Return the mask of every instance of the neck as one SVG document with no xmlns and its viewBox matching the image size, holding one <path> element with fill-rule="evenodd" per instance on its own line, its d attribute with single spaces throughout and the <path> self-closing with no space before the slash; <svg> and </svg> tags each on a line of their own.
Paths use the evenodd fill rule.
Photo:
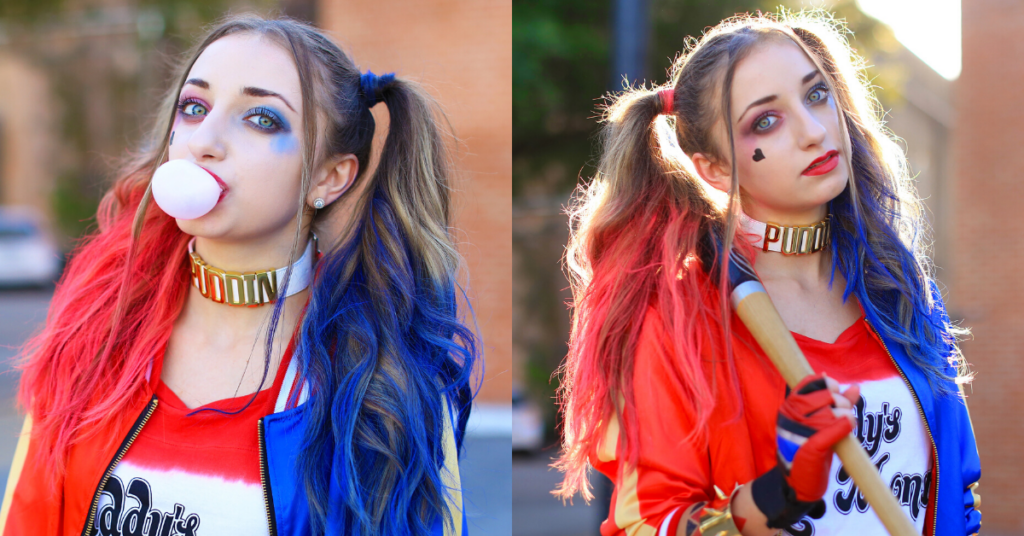
<svg viewBox="0 0 1024 536">
<path fill-rule="evenodd" d="M 761 280 L 770 280 L 783 278 L 793 280 L 804 286 L 810 286 L 828 281 L 831 277 L 832 262 L 831 261 L 831 252 L 825 251 L 803 256 L 785 256 L 772 252 L 766 253 L 758 251 L 754 265 Z"/>
<path fill-rule="evenodd" d="M 201 285 L 209 295 L 195 285 L 195 281 L 190 278 L 189 289 L 183 309 L 176 323 L 176 327 L 183 327 L 214 345 L 229 347 L 238 344 L 251 345 L 266 335 L 276 302 L 271 301 L 261 306 L 233 306 L 210 299 L 221 294 L 205 284 Z M 282 268 L 292 265 L 293 271 L 288 290 L 289 296 L 284 295 L 284 274 L 277 278 L 277 291 L 276 300 L 284 300 L 280 323 L 275 335 L 275 341 L 286 340 L 294 330 L 309 294 L 303 279 L 299 265 L 316 259 L 316 246 L 304 260 L 302 257 L 311 241 L 307 238 L 298 249 L 292 262 L 249 260 L 230 265 L 219 265 L 209 261 L 199 248 L 205 246 L 205 251 L 213 253 L 212 257 L 234 257 L 238 247 L 218 248 L 219 243 L 196 238 L 193 249 L 206 265 L 228 272 L 254 272 L 268 270 L 268 265 Z M 266 258 L 266 252 L 274 252 L 274 248 L 263 248 L 264 255 L 252 256 Z M 289 245 L 281 258 L 288 259 Z M 243 282 L 235 282 L 236 288 L 243 286 Z M 234 296 L 235 302 L 246 299 Z M 229 296 L 220 300 L 228 301 L 233 298 Z M 252 286 L 259 289 L 258 283 Z"/>
<path fill-rule="evenodd" d="M 309 230 L 302 233 L 294 255 L 291 251 L 294 234 L 294 227 L 286 233 L 282 233 L 278 238 L 240 241 L 230 241 L 213 238 L 195 237 L 194 251 L 199 254 L 206 263 L 221 269 L 236 272 L 250 272 L 265 270 L 269 267 L 284 267 L 298 260 L 303 253 L 306 244 L 310 238 Z"/>
<path fill-rule="evenodd" d="M 831 278 L 830 221 L 828 217 L 815 222 L 796 225 L 759 221 L 741 213 L 740 218 L 741 232 L 746 234 L 757 252 L 755 261 L 758 274 L 763 279 L 784 278 L 794 280 L 805 286 L 818 284 Z"/>
</svg>

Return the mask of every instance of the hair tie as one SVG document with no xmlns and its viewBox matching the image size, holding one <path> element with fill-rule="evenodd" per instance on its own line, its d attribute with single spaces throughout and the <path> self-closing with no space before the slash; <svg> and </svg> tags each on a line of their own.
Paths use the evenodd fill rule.
<svg viewBox="0 0 1024 536">
<path fill-rule="evenodd" d="M 661 114 L 666 115 L 670 115 L 674 113 L 674 93 L 675 89 L 671 87 L 660 90 L 658 93 L 662 106 Z"/>
<path fill-rule="evenodd" d="M 371 108 L 380 101 L 377 93 L 393 81 L 395 77 L 395 73 L 389 73 L 379 76 L 376 75 L 369 70 L 360 76 L 360 87 L 366 107 Z"/>
</svg>

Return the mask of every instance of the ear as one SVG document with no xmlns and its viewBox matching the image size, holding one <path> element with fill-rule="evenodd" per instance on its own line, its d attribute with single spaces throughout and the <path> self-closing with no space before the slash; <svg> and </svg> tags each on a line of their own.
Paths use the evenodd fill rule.
<svg viewBox="0 0 1024 536">
<path fill-rule="evenodd" d="M 320 170 L 307 196 L 306 203 L 311 208 L 316 198 L 322 198 L 326 206 L 338 199 L 353 183 L 359 172 L 358 158 L 352 154 L 339 154 L 329 159 Z"/>
<path fill-rule="evenodd" d="M 732 168 L 725 163 L 713 161 L 702 153 L 695 153 L 691 156 L 691 160 L 698 174 L 702 179 L 713 187 L 723 192 L 727 192 L 731 189 L 732 177 Z"/>
</svg>

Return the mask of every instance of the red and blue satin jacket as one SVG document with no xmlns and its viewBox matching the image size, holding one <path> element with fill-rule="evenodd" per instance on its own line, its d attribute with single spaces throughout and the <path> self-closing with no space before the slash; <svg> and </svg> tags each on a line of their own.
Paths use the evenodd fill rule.
<svg viewBox="0 0 1024 536">
<path fill-rule="evenodd" d="M 39 443 L 32 440 L 32 417 L 26 417 L 9 476 L 0 514 L 0 536 L 86 536 L 96 534 L 95 516 L 104 484 L 153 413 L 159 402 L 149 383 L 145 383 L 122 421 L 89 437 L 118 439 L 110 442 L 90 441 L 77 444 L 70 449 L 65 476 L 56 482 L 51 482 L 39 460 Z M 270 536 L 310 536 L 309 507 L 303 485 L 295 468 L 303 433 L 305 413 L 302 407 L 306 390 L 294 379 L 297 360 L 291 360 L 284 384 L 294 389 L 282 388 L 278 400 L 277 411 L 259 420 L 260 469 Z M 453 428 L 454 416 L 448 412 L 444 439 L 445 467 L 442 476 L 449 490 L 447 504 L 455 530 L 446 529 L 439 520 L 433 527 L 432 536 L 461 536 L 467 534 Z M 340 511 L 329 509 L 326 536 L 341 536 Z M 328 504 L 341 504 L 343 493 L 333 481 Z"/>
<path fill-rule="evenodd" d="M 734 489 L 771 469 L 776 464 L 775 423 L 777 409 L 785 397 L 785 383 L 740 321 L 734 319 L 732 346 L 740 385 L 732 385 L 729 364 L 704 344 L 707 379 L 717 378 L 716 403 L 707 426 L 707 446 L 697 447 L 685 440 L 685 430 L 692 429 L 693 415 L 690 404 L 670 380 L 677 377 L 670 339 L 655 308 L 648 309 L 634 358 L 633 387 L 637 410 L 638 458 L 636 464 L 627 464 L 620 440 L 620 426 L 617 417 L 610 418 L 601 441 L 589 453 L 591 464 L 615 483 L 609 515 L 601 527 L 602 536 L 654 536 L 682 534 L 687 525 L 685 517 L 699 517 L 701 508 L 724 509 Z M 930 536 L 965 536 L 980 532 L 980 499 L 974 491 L 980 478 L 980 461 L 970 418 L 963 399 L 955 395 L 935 396 L 923 372 L 910 360 L 902 346 L 882 336 L 878 338 L 917 399 L 932 440 L 932 478 L 924 534 Z M 949 390 L 956 394 L 958 388 L 950 380 Z M 945 316 L 940 305 L 934 314 Z M 945 373 L 953 378 L 952 367 Z"/>
</svg>

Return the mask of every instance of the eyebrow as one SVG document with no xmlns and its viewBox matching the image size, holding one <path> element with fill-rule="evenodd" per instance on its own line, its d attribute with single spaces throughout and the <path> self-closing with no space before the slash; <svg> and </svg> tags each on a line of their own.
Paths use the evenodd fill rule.
<svg viewBox="0 0 1024 536">
<path fill-rule="evenodd" d="M 246 86 L 241 89 L 241 94 L 257 97 L 275 97 L 281 100 L 288 108 L 297 113 L 290 103 L 281 95 L 275 92 L 262 88 Z M 204 89 L 209 89 L 210 85 L 204 80 L 196 78 L 186 80 L 185 85 L 191 84 Z"/>
<path fill-rule="evenodd" d="M 739 117 L 736 122 L 739 123 L 743 117 L 751 108 L 774 101 L 779 97 L 776 95 L 770 95 L 752 102 Z M 802 79 L 802 85 L 806 84 L 820 74 L 820 73 L 817 69 L 805 75 Z"/>
</svg>

